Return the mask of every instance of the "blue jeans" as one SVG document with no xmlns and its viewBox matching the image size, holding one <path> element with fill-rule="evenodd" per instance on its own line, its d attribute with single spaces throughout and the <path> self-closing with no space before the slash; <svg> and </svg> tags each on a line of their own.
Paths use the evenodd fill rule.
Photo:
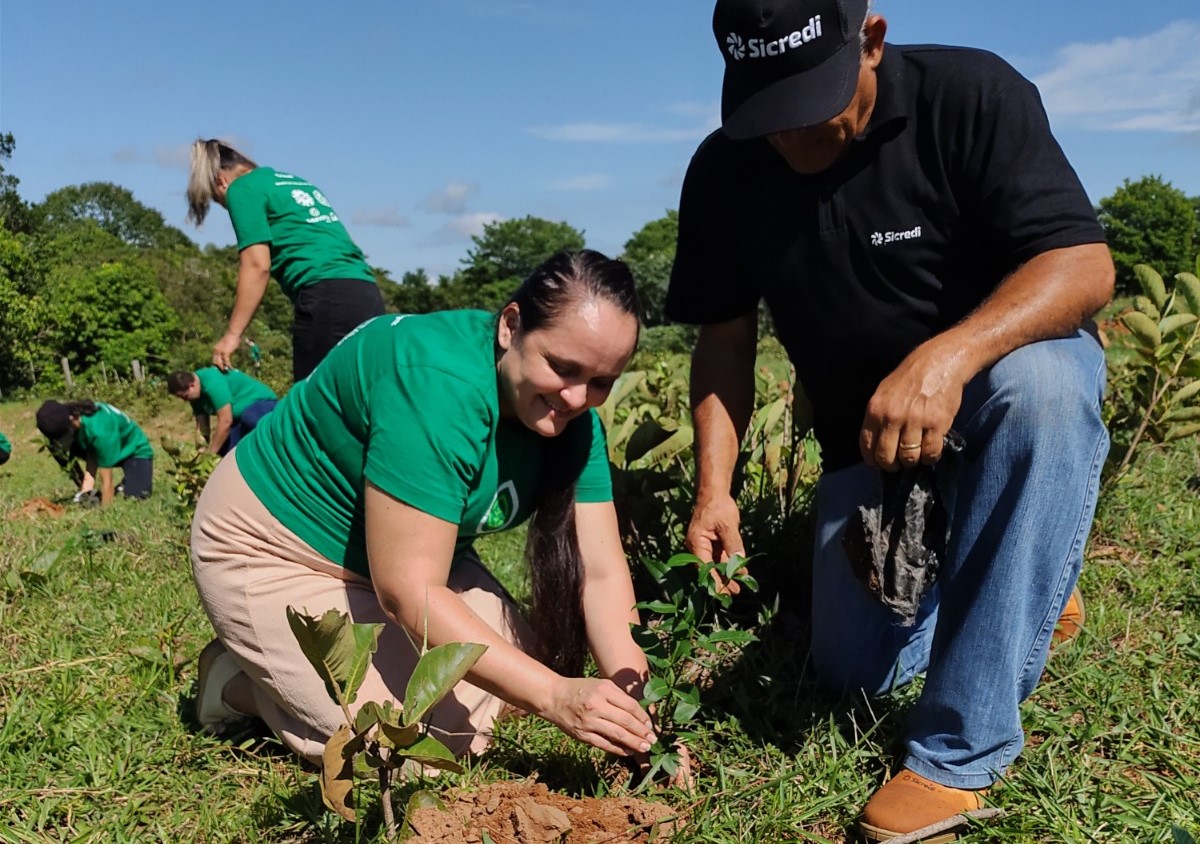
<svg viewBox="0 0 1200 844">
<path fill-rule="evenodd" d="M 223 457 L 237 445 L 243 437 L 250 433 L 264 417 L 272 411 L 278 403 L 278 399 L 260 399 L 248 406 L 230 428 L 227 438 L 218 453 Z"/>
<path fill-rule="evenodd" d="M 840 541 L 848 521 L 875 491 L 875 474 L 863 464 L 824 475 L 818 485 L 814 565 L 812 662 L 820 683 L 836 692 L 859 689 L 880 695 L 926 671 L 925 686 L 909 717 L 904 766 L 924 777 L 951 787 L 976 789 L 990 786 L 1019 754 L 1025 742 L 1018 705 L 1031 694 L 1043 671 L 1054 627 L 1077 580 L 1095 507 L 1099 476 L 1110 443 L 1099 413 L 1107 374 L 1103 350 L 1092 337 L 1082 332 L 1070 338 L 1033 343 L 1011 353 L 968 383 L 954 427 L 967 441 L 944 489 L 950 533 L 939 579 L 924 599 L 915 625 L 903 628 L 854 576 Z"/>
</svg>

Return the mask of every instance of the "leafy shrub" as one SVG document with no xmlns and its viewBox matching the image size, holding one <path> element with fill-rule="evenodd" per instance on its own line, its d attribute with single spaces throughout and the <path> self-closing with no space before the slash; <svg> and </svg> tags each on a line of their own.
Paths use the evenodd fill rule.
<svg viewBox="0 0 1200 844">
<path fill-rule="evenodd" d="M 1176 274 L 1174 288 L 1169 292 L 1161 274 L 1143 263 L 1134 269 L 1144 294 L 1134 299 L 1133 309 L 1121 315 L 1120 320 L 1129 331 L 1122 341 L 1123 349 L 1131 354 L 1122 355 L 1116 350 L 1110 353 L 1111 372 L 1110 397 L 1106 420 L 1116 440 L 1123 446 L 1124 452 L 1114 472 L 1113 478 L 1122 477 L 1143 442 L 1166 443 L 1200 433 L 1200 278 L 1191 273 Z"/>
<path fill-rule="evenodd" d="M 172 460 L 166 471 L 172 478 L 174 491 L 177 497 L 180 510 L 190 516 L 206 483 L 221 458 L 207 451 L 201 451 L 196 444 L 163 438 L 162 443 L 164 450 Z"/>
<path fill-rule="evenodd" d="M 656 707 L 658 740 L 650 751 L 650 767 L 642 782 L 649 782 L 660 770 L 672 777 L 680 764 L 676 743 L 686 743 L 695 736 L 688 728 L 700 709 L 700 685 L 721 661 L 757 638 L 749 631 L 721 627 L 716 612 L 718 607 L 728 608 L 732 600 L 729 594 L 719 591 L 714 574 L 718 572 L 724 581 L 733 581 L 750 590 L 757 590 L 757 582 L 745 571 L 746 558 L 735 556 L 720 564 L 702 562 L 695 554 L 675 554 L 665 562 L 644 558 L 643 564 L 658 586 L 658 598 L 637 604 L 638 610 L 653 615 L 654 621 L 634 628 L 634 638 L 645 652 L 653 675 L 644 690 L 643 705 Z"/>
</svg>

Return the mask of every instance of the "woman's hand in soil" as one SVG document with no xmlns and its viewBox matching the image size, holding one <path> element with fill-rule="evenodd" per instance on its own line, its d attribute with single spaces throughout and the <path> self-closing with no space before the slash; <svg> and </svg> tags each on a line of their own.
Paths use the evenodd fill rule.
<svg viewBox="0 0 1200 844">
<path fill-rule="evenodd" d="M 635 700 L 610 681 L 592 678 L 563 678 L 554 691 L 549 707 L 539 714 L 573 737 L 607 752 L 623 756 L 647 752 L 656 739 L 650 717 Z"/>
</svg>

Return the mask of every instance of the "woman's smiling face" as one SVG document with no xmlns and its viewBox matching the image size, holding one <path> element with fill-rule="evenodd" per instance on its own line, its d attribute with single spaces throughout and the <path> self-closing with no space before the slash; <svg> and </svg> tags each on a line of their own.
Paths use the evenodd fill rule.
<svg viewBox="0 0 1200 844">
<path fill-rule="evenodd" d="M 569 422 L 590 408 L 602 404 L 633 353 L 638 337 L 638 323 L 636 317 L 602 297 L 588 296 L 566 306 L 558 316 L 535 331 L 522 329 L 519 306 L 512 302 L 501 312 L 496 340 L 501 351 L 497 364 L 502 415 L 517 419 L 527 427 L 544 436 L 555 436 L 561 433 Z"/>
</svg>

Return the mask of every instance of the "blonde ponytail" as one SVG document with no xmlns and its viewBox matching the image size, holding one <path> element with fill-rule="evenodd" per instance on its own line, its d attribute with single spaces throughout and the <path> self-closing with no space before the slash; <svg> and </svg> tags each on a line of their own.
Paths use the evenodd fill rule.
<svg viewBox="0 0 1200 844">
<path fill-rule="evenodd" d="M 186 193 L 189 207 L 187 219 L 197 227 L 201 226 L 214 199 L 218 175 L 224 170 L 231 170 L 239 167 L 251 170 L 257 167 L 255 163 L 233 148 L 216 139 L 198 139 L 192 143 L 190 174 Z"/>
</svg>

